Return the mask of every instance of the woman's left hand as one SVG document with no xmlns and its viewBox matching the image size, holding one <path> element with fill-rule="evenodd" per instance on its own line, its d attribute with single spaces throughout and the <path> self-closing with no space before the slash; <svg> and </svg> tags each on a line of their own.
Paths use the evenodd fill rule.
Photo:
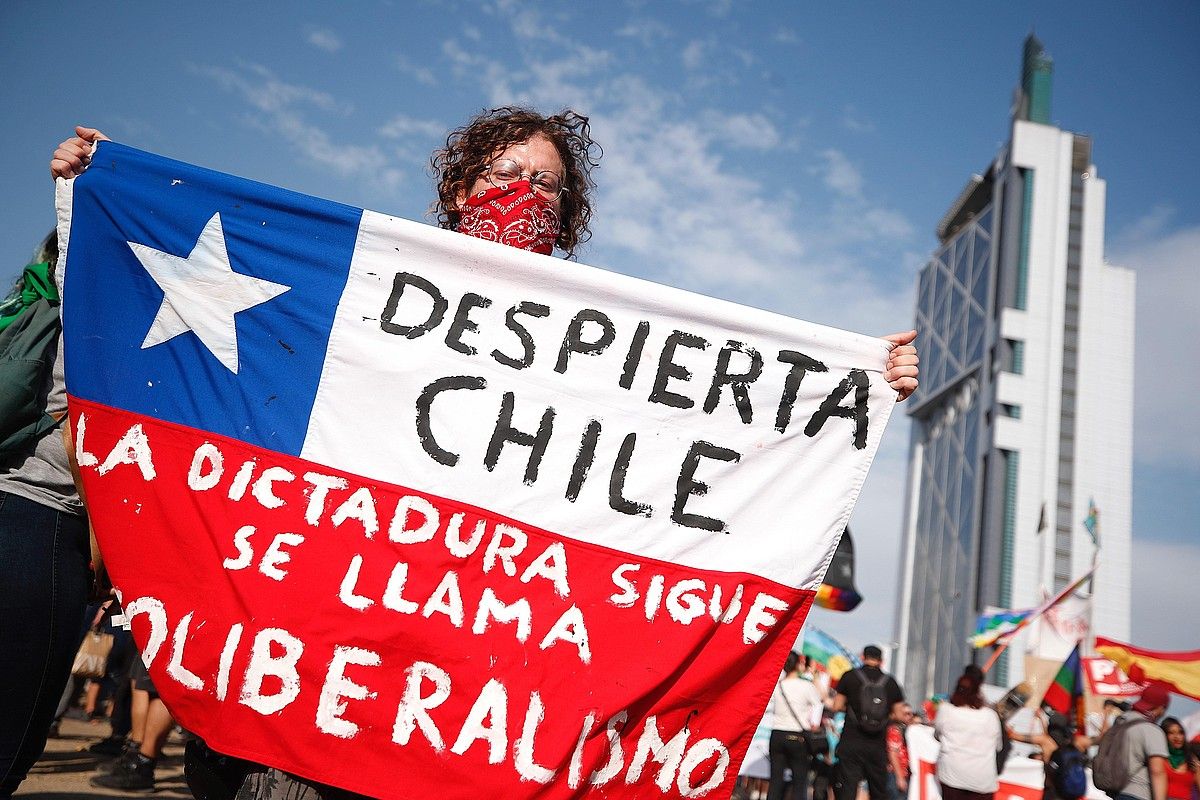
<svg viewBox="0 0 1200 800">
<path fill-rule="evenodd" d="M 904 400 L 914 392 L 918 385 L 919 359 L 916 348 L 912 343 L 917 335 L 916 329 L 905 332 L 897 333 L 881 337 L 893 345 L 886 362 L 883 377 L 898 394 L 898 402 Z"/>
</svg>

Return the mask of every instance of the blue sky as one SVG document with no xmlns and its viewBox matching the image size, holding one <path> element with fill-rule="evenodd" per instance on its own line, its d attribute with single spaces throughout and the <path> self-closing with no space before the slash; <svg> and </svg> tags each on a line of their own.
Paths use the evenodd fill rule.
<svg viewBox="0 0 1200 800">
<path fill-rule="evenodd" d="M 1196 647 L 1195 577 L 1200 571 L 1200 431 L 1191 403 L 1200 390 L 1192 344 L 1200 340 L 1200 157 L 1200 7 L 1195 2 L 1066 4 L 1038 3 L 825 4 L 748 2 L 472 3 L 117 4 L 17 2 L 0 5 L 0 96 L 5 144 L 0 160 L 5 189 L 0 225 L 0 278 L 15 275 L 53 219 L 48 154 L 80 121 L 121 141 L 186 161 L 357 205 L 423 220 L 432 192 L 427 156 L 445 132 L 484 107 L 522 101 L 551 111 L 568 105 L 592 116 L 594 136 L 604 147 L 593 240 L 581 254 L 582 261 L 828 324 L 881 334 L 911 326 L 915 272 L 936 243 L 932 230 L 971 172 L 983 170 L 1005 138 L 1024 36 L 1034 29 L 1055 60 L 1052 119 L 1067 129 L 1093 134 L 1095 163 L 1108 184 L 1108 259 L 1137 268 L 1139 276 L 1135 468 L 1134 641 L 1150 647 Z M 854 517 L 866 603 L 850 616 L 816 612 L 815 621 L 853 646 L 891 638 L 908 422 L 896 418 Z"/>
</svg>

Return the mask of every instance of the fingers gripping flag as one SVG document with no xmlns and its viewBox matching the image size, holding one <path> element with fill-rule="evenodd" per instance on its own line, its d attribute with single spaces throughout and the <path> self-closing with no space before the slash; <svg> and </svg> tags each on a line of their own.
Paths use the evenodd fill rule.
<svg viewBox="0 0 1200 800">
<path fill-rule="evenodd" d="M 84 176 L 59 185 L 60 239 L 65 245 L 64 334 L 75 446 L 96 531 L 144 659 L 177 719 L 221 751 L 376 797 L 503 796 L 695 797 L 728 795 L 752 733 L 853 507 L 895 399 L 881 375 L 886 343 L 211 172 L 105 141 Z"/>
</svg>

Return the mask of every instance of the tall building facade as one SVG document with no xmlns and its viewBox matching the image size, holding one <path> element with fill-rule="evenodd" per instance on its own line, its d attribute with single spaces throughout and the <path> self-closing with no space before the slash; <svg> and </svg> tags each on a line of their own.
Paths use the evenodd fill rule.
<svg viewBox="0 0 1200 800">
<path fill-rule="evenodd" d="M 1130 549 L 1135 273 L 1104 261 L 1105 185 L 1092 161 L 1091 138 L 1061 129 L 1050 122 L 1052 63 L 1035 37 L 1026 39 L 1009 140 L 981 174 L 973 175 L 936 227 L 939 245 L 919 274 L 916 319 L 922 358 L 920 389 L 908 404 L 912 427 L 896 631 L 899 644 L 896 670 L 911 698 L 949 691 L 964 665 L 987 658 L 966 642 L 978 614 L 989 608 L 1033 607 L 1090 568 L 1097 549 L 1083 523 L 1092 501 L 1101 513 L 1099 567 L 1093 585 L 1092 630 L 1127 641 L 1130 624 Z M 1008 687 L 1023 678 L 1025 654 L 1060 657 L 1055 645 L 1034 627 L 1014 641 L 989 672 L 988 682 Z"/>
</svg>

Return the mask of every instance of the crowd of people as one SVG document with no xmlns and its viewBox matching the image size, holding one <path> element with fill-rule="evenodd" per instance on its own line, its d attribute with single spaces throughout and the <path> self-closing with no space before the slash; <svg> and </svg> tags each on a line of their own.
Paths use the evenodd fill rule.
<svg viewBox="0 0 1200 800">
<path fill-rule="evenodd" d="M 896 679 L 882 670 L 882 650 L 872 644 L 864 648 L 860 666 L 841 675 L 835 684 L 816 669 L 817 664 L 797 652 L 790 653 L 772 695 L 771 730 L 768 748 L 770 775 L 768 781 L 746 780 L 741 788 L 746 796 L 771 800 L 808 800 L 811 791 L 812 800 L 855 800 L 864 784 L 871 800 L 895 800 L 907 796 L 910 763 L 905 733 L 915 714 Z"/>
<path fill-rule="evenodd" d="M 915 765 L 909 751 L 908 729 L 914 724 L 930 726 L 939 747 L 934 773 L 943 800 L 994 800 L 1001 787 L 1001 777 L 1010 758 L 1028 758 L 1042 763 L 1044 800 L 1079 800 L 1097 789 L 1117 800 L 1200 800 L 1200 733 L 1189 742 L 1182 722 L 1166 715 L 1170 693 L 1160 684 L 1150 683 L 1133 704 L 1109 700 L 1098 731 L 1089 736 L 1079 716 L 1065 715 L 1045 705 L 1034 714 L 1032 729 L 1021 733 L 1012 726 L 1013 707 L 989 704 L 982 693 L 984 673 L 978 666 L 968 665 L 944 701 L 926 704 L 924 714 L 915 713 L 895 679 L 881 670 L 881 649 L 868 645 L 862 653 L 862 666 L 845 673 L 834 683 L 802 655 L 791 652 L 772 696 L 768 780 L 743 778 L 738 790 L 746 800 L 902 800 L 908 797 Z M 1013 741 L 1031 746 L 1028 754 L 1013 755 Z"/>
<path fill-rule="evenodd" d="M 76 684 L 68 685 L 83 634 L 94 626 L 115 638 L 105 675 L 90 682 L 85 692 L 90 713 L 103 706 L 102 689 L 110 695 L 113 736 L 94 745 L 93 752 L 116 757 L 93 780 L 99 786 L 118 789 L 152 789 L 156 761 L 173 722 L 133 646 L 114 644 L 123 633 L 107 622 L 117 610 L 102 579 L 102 556 L 91 534 L 70 440 L 55 275 L 59 244 L 52 233 L 34 258 L 42 277 L 38 293 L 18 285 L 12 327 L 29 343 L 36 324 L 40 351 L 28 361 L 39 368 L 33 420 L 18 438 L 0 443 L 0 594 L 6 655 L 0 666 L 0 798 L 11 797 L 41 753 Z M 431 160 L 437 179 L 436 218 L 441 227 L 547 255 L 556 248 L 570 259 L 590 234 L 592 177 L 599 155 L 586 117 L 569 110 L 549 117 L 528 109 L 507 107 L 484 112 L 450 134 Z M 188 772 L 194 791 L 207 797 L 269 798 L 344 797 L 338 789 L 313 785 L 268 766 L 234 762 L 198 743 L 188 749 Z M 902 400 L 916 389 L 918 372 L 914 330 L 885 337 L 892 346 L 882 374 Z M 55 178 L 71 179 L 87 169 L 96 143 L 106 138 L 99 130 L 81 126 L 53 152 L 49 170 Z M 854 733 L 853 726 L 843 734 L 843 770 L 853 763 L 875 788 L 886 776 L 871 759 L 883 750 L 883 727 Z M 877 663 L 863 668 L 864 693 L 873 691 Z M 884 687 L 889 709 L 900 694 L 893 680 Z M 0 346 L 10 347 L 17 334 L 10 332 Z"/>
</svg>

